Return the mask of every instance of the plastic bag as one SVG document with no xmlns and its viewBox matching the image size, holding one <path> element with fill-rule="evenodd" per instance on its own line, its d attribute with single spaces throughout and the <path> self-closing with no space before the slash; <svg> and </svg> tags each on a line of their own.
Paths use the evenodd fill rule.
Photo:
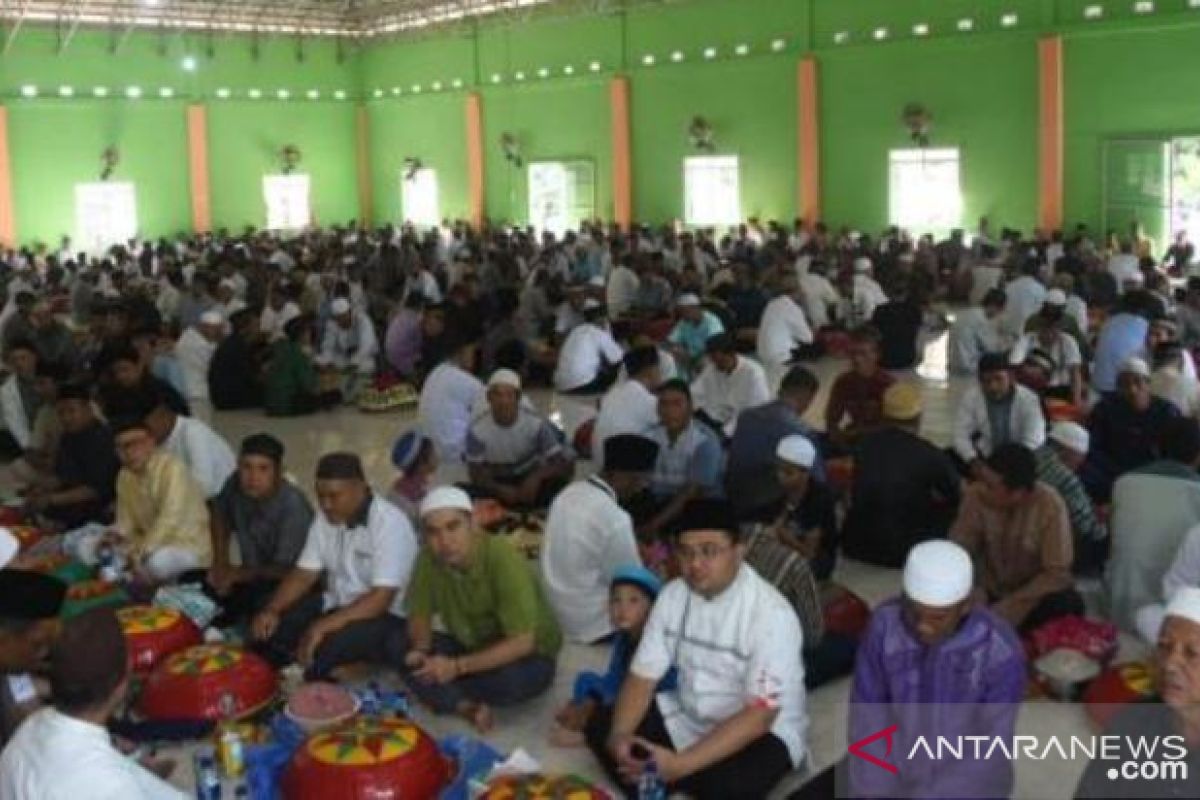
<svg viewBox="0 0 1200 800">
<path fill-rule="evenodd" d="M 484 787 L 484 782 L 496 765 L 504 760 L 504 755 L 493 748 L 484 741 L 463 735 L 451 735 L 440 740 L 439 747 L 444 755 L 454 760 L 457 766 L 453 782 L 440 794 L 440 800 L 471 800 L 479 794 Z"/>
<path fill-rule="evenodd" d="M 174 586 L 164 586 L 154 594 L 153 605 L 174 609 L 186 615 L 203 631 L 216 617 L 220 610 L 214 601 L 205 594 L 200 584 L 185 584 Z"/>
</svg>

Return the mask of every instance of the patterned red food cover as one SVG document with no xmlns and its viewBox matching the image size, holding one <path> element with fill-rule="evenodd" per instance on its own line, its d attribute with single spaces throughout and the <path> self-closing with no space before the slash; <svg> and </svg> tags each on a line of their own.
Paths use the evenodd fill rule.
<svg viewBox="0 0 1200 800">
<path fill-rule="evenodd" d="M 147 674 L 166 657 L 181 650 L 201 643 L 202 637 L 200 630 L 188 617 L 175 609 L 145 605 L 133 605 L 116 611 L 126 638 L 131 667 L 136 674 Z"/>
<path fill-rule="evenodd" d="M 1154 674 L 1149 664 L 1142 662 L 1133 662 L 1110 666 L 1089 683 L 1082 696 L 1086 711 L 1094 726 L 1103 731 L 1124 705 L 1144 700 L 1152 696 L 1155 690 Z"/>
<path fill-rule="evenodd" d="M 313 734 L 294 755 L 282 778 L 283 800 L 377 800 L 381 798 L 435 798 L 453 777 L 453 765 L 440 751 L 431 737 L 409 720 L 397 718 L 376 718 L 359 716 L 325 731 Z"/>
<path fill-rule="evenodd" d="M 537 774 L 527 775 L 498 777 L 489 782 L 488 787 L 478 800 L 609 800 L 610 795 L 580 777 L 572 775 L 558 776 Z"/>
<path fill-rule="evenodd" d="M 147 720 L 219 720 L 222 716 L 222 699 L 226 694 L 233 698 L 233 716 L 243 718 L 252 715 L 271 703 L 277 692 L 279 678 L 267 662 L 257 655 L 232 645 L 222 644 L 197 645 L 175 653 L 159 664 L 147 679 L 139 699 L 138 710 Z"/>
</svg>

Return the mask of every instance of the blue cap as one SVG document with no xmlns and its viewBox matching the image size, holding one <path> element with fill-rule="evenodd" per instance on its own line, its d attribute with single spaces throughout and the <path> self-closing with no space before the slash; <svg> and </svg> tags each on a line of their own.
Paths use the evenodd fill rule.
<svg viewBox="0 0 1200 800">
<path fill-rule="evenodd" d="M 394 466 L 401 471 L 407 471 L 412 467 L 420 454 L 423 446 L 427 440 L 420 432 L 414 429 L 407 432 L 396 441 L 392 450 L 391 459 Z"/>
<path fill-rule="evenodd" d="M 656 598 L 662 587 L 662 581 L 656 573 L 640 565 L 634 564 L 627 564 L 619 567 L 615 570 L 610 585 L 615 586 L 619 584 L 632 584 L 642 589 L 652 598 Z"/>
</svg>

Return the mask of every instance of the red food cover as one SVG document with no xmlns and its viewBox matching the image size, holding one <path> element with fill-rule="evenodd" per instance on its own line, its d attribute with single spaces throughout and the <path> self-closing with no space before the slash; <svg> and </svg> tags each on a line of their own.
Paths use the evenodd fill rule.
<svg viewBox="0 0 1200 800">
<path fill-rule="evenodd" d="M 230 644 L 197 645 L 171 655 L 158 665 L 147 679 L 139 700 L 138 710 L 145 718 L 153 720 L 218 720 L 222 718 L 221 698 L 228 694 L 234 701 L 233 714 L 235 718 L 247 717 L 259 711 L 274 699 L 278 686 L 277 675 L 267 662 L 257 655 Z"/>
</svg>

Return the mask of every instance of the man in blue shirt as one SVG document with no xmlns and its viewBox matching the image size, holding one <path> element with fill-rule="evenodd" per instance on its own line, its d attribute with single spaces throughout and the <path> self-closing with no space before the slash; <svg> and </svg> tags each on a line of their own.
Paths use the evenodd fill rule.
<svg viewBox="0 0 1200 800">
<path fill-rule="evenodd" d="M 668 336 L 669 347 L 676 360 L 681 375 L 692 376 L 699 372 L 699 363 L 705 355 L 707 342 L 711 337 L 724 332 L 724 328 L 719 318 L 711 312 L 704 309 L 698 296 L 689 292 L 678 297 L 675 304 L 679 319 Z"/>
<path fill-rule="evenodd" d="M 1128 359 L 1137 355 L 1143 349 L 1149 326 L 1149 309 L 1152 301 L 1142 291 L 1131 291 L 1123 295 L 1119 311 L 1106 322 L 1099 333 L 1092 371 L 1092 387 L 1103 395 L 1111 395 L 1116 391 L 1118 375 L 1121 367 Z"/>
</svg>

